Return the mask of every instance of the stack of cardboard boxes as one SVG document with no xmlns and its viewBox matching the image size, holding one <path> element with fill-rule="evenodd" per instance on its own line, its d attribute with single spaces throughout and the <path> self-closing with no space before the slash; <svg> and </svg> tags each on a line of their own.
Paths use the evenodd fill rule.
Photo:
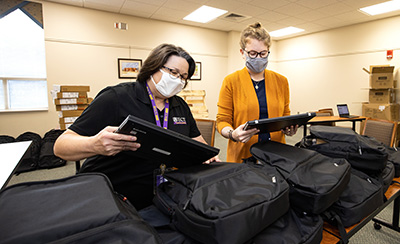
<svg viewBox="0 0 400 244">
<path fill-rule="evenodd" d="M 80 116 L 83 111 L 90 103 L 93 99 L 89 97 L 87 93 L 91 90 L 89 86 L 73 85 L 54 85 L 52 91 L 51 91 L 56 110 L 58 114 L 59 120 L 60 129 L 65 130 Z"/>
<path fill-rule="evenodd" d="M 365 69 L 364 70 L 369 73 L 369 80 L 370 84 L 369 95 L 369 102 L 362 105 L 362 115 L 368 117 L 378 119 L 393 121 L 399 121 L 399 113 L 400 105 L 396 101 L 396 94 L 394 89 L 396 88 L 396 82 L 393 78 L 394 66 L 371 66 L 369 71 Z"/>
<path fill-rule="evenodd" d="M 178 94 L 177 95 L 183 98 L 189 106 L 189 108 L 190 108 L 194 118 L 208 118 L 209 114 L 208 115 L 208 110 L 205 101 L 206 91 L 204 90 L 183 90 Z"/>
</svg>

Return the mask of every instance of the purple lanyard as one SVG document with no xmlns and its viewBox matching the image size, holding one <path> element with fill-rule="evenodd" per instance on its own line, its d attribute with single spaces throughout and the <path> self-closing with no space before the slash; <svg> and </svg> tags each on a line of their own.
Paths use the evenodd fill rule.
<svg viewBox="0 0 400 244">
<path fill-rule="evenodd" d="M 161 127 L 161 123 L 159 118 L 159 114 L 157 109 L 153 95 L 147 84 L 146 83 L 147 90 L 149 94 L 150 99 L 151 101 L 154 114 L 157 125 Z M 168 125 L 168 121 L 169 105 L 168 98 L 165 102 L 164 115 L 163 128 L 167 129 Z"/>
</svg>

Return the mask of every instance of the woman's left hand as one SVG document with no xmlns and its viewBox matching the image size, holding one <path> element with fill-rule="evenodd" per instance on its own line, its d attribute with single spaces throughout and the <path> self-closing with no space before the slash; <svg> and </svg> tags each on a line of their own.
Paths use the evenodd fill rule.
<svg viewBox="0 0 400 244">
<path fill-rule="evenodd" d="M 293 125 L 291 126 L 289 127 L 291 128 L 287 127 L 283 130 L 284 129 L 280 130 L 287 136 L 291 136 L 295 135 L 297 131 L 299 126 L 298 125 L 294 126 Z"/>
<path fill-rule="evenodd" d="M 218 155 L 204 162 L 204 164 L 209 164 L 213 162 L 221 162 L 221 161 L 218 156 Z"/>
</svg>

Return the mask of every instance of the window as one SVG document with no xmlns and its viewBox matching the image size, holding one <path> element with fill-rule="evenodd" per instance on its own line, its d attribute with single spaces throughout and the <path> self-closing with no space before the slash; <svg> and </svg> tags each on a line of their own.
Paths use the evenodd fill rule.
<svg viewBox="0 0 400 244">
<path fill-rule="evenodd" d="M 48 104 L 47 85 L 45 55 L 44 36 L 44 31 L 41 25 L 36 22 L 26 11 L 21 10 L 21 6 L 4 16 L 0 15 L 0 33 L 2 33 L 0 40 L 0 111 L 29 110 L 48 109 Z"/>
</svg>

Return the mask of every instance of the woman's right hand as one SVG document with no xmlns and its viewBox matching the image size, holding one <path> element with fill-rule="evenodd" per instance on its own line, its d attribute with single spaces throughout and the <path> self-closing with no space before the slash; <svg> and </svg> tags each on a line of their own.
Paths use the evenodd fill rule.
<svg viewBox="0 0 400 244">
<path fill-rule="evenodd" d="M 140 144 L 136 142 L 137 137 L 130 135 L 115 133 L 118 127 L 111 126 L 107 126 L 101 131 L 92 138 L 94 143 L 93 144 L 94 151 L 98 154 L 109 156 L 113 156 L 122 151 L 126 151 L 130 150 L 135 151 L 140 147 Z"/>
<path fill-rule="evenodd" d="M 255 128 L 249 130 L 245 130 L 243 129 L 245 125 L 246 124 L 242 124 L 234 130 L 233 129 L 232 135 L 233 139 L 237 140 L 239 142 L 245 143 L 250 140 L 250 138 L 259 132 L 259 129 Z"/>
</svg>

